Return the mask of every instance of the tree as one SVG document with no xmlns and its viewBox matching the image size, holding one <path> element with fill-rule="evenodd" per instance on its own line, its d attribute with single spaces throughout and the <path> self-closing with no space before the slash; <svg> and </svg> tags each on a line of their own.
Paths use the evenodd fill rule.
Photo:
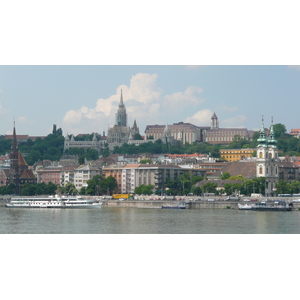
<svg viewBox="0 0 300 300">
<path fill-rule="evenodd" d="M 138 133 L 137 132 L 134 136 L 134 140 L 143 140 L 143 137 Z"/>
<path fill-rule="evenodd" d="M 115 178 L 116 177 L 110 176 L 106 178 L 103 182 L 103 187 L 106 191 L 107 189 L 109 193 L 111 196 L 113 192 L 117 186 L 117 182 Z"/>
<path fill-rule="evenodd" d="M 216 195 L 217 191 L 216 189 L 217 187 L 217 183 L 209 182 L 205 184 L 202 187 L 202 191 L 205 193 L 215 193 Z"/>
<path fill-rule="evenodd" d="M 77 195 L 78 193 L 77 189 L 75 188 L 74 184 L 73 184 L 69 182 L 64 186 L 66 187 L 58 187 L 58 189 L 60 192 L 60 193 L 68 195 Z"/>
<path fill-rule="evenodd" d="M 276 189 L 277 189 L 276 193 L 279 194 L 289 194 L 290 192 L 290 190 L 287 182 L 281 179 L 281 181 L 280 179 L 276 185 Z"/>
<path fill-rule="evenodd" d="M 79 156 L 78 160 L 78 164 L 81 165 L 82 165 L 86 162 L 85 161 L 84 155 L 80 155 L 82 156 Z"/>
<path fill-rule="evenodd" d="M 140 185 L 140 186 L 135 188 L 134 193 L 142 195 L 151 195 L 153 192 L 154 186 L 152 185 L 142 185 L 144 184 Z"/>
<path fill-rule="evenodd" d="M 243 175 L 238 175 L 234 176 L 230 176 L 229 178 L 226 179 L 231 180 L 244 180 L 245 179 Z"/>
<path fill-rule="evenodd" d="M 226 179 L 230 178 L 230 174 L 228 172 L 224 172 L 223 174 L 222 172 L 221 178 L 220 176 L 221 180 L 228 180 Z"/>
<path fill-rule="evenodd" d="M 284 135 L 285 135 L 286 131 L 286 129 L 285 125 L 284 125 L 280 123 L 276 124 L 273 125 L 273 126 L 275 137 L 276 138 L 278 138 Z"/>
<path fill-rule="evenodd" d="M 101 185 L 104 179 L 103 176 L 99 175 L 95 175 L 92 179 L 87 181 L 88 186 L 87 187 L 85 193 L 89 195 L 97 195 L 102 194 L 100 193 L 104 191 L 101 191 Z"/>
</svg>

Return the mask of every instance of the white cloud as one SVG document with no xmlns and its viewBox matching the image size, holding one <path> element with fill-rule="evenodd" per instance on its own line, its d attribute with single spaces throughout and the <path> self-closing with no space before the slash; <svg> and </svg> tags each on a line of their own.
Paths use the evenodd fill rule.
<svg viewBox="0 0 300 300">
<path fill-rule="evenodd" d="M 233 112 L 239 111 L 238 110 L 238 108 L 236 107 L 230 107 L 223 103 L 221 104 L 217 107 L 217 111 Z"/>
<path fill-rule="evenodd" d="M 28 122 L 28 119 L 24 116 L 20 116 L 20 118 L 19 116 L 17 120 L 18 122 L 19 123 L 23 123 L 23 124 Z"/>
<path fill-rule="evenodd" d="M 203 66 L 201 65 L 187 65 L 184 67 L 188 70 L 196 70 L 201 68 Z"/>
<path fill-rule="evenodd" d="M 0 115 L 4 115 L 7 114 L 8 110 L 4 108 L 1 102 L 0 103 Z M 1 95 L 1 91 L 0 89 L 0 93 Z"/>
<path fill-rule="evenodd" d="M 197 112 L 191 117 L 186 118 L 185 121 L 185 122 L 193 124 L 199 126 L 210 126 L 211 116 L 212 118 L 213 113 L 211 110 L 207 109 L 204 109 Z"/>
<path fill-rule="evenodd" d="M 97 101 L 94 108 L 90 108 L 83 106 L 79 109 L 74 109 L 67 111 L 63 119 L 63 127 L 64 132 L 76 134 L 86 132 L 102 132 L 102 130 L 107 130 L 108 126 L 113 126 L 115 123 L 115 115 L 117 111 L 120 100 L 121 90 L 122 90 L 124 104 L 125 104 L 128 116 L 128 125 L 132 127 L 135 118 L 142 134 L 147 125 L 172 123 L 181 121 L 198 109 L 205 100 L 200 97 L 203 91 L 199 86 L 189 86 L 183 92 L 179 91 L 173 93 L 169 95 L 164 95 L 162 89 L 157 86 L 157 74 L 139 73 L 131 77 L 129 87 L 123 84 L 116 88 L 116 93 L 105 99 L 100 97 Z"/>
<path fill-rule="evenodd" d="M 221 127 L 225 127 L 232 128 L 230 127 L 243 128 L 247 126 L 243 125 L 246 122 L 247 118 L 245 115 L 238 115 L 232 118 L 225 119 L 222 123 L 223 126 Z"/>
<path fill-rule="evenodd" d="M 289 65 L 288 68 L 291 69 L 295 69 L 300 71 L 300 65 Z"/>
</svg>

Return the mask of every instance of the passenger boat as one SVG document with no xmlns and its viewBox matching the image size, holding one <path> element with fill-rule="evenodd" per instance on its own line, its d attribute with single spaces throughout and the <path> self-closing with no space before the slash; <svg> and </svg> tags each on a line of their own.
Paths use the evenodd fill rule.
<svg viewBox="0 0 300 300">
<path fill-rule="evenodd" d="M 163 209 L 186 209 L 186 203 L 184 202 L 177 205 L 172 206 L 174 205 L 167 205 L 160 207 Z"/>
<path fill-rule="evenodd" d="M 239 210 L 246 210 L 265 211 L 292 211 L 293 209 L 293 205 L 292 203 L 284 202 L 285 201 L 267 202 L 264 201 L 253 204 L 242 204 L 238 203 L 238 206 Z"/>
<path fill-rule="evenodd" d="M 11 198 L 10 202 L 6 204 L 6 207 L 13 208 L 101 208 L 102 203 L 97 200 L 89 199 L 85 199 L 82 197 L 68 197 L 60 196 L 56 195 L 55 197 L 51 196 L 47 197 L 15 197 Z"/>
<path fill-rule="evenodd" d="M 268 203 L 264 202 L 257 203 L 252 205 L 252 210 L 261 211 L 292 211 L 293 209 L 293 204 L 287 202 L 282 201 L 275 203 L 276 202 L 272 202 Z"/>
</svg>

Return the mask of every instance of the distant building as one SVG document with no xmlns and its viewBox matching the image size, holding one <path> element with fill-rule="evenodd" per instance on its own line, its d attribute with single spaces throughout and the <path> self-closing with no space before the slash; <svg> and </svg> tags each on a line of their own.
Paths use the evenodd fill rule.
<svg viewBox="0 0 300 300">
<path fill-rule="evenodd" d="M 295 137 L 300 138 L 300 129 L 291 129 L 290 133 L 289 134 Z"/>
<path fill-rule="evenodd" d="M 253 137 L 252 136 L 253 132 L 248 131 L 246 128 L 219 128 L 219 123 L 218 118 L 215 113 L 214 113 L 211 119 L 211 125 L 210 129 L 204 129 L 203 135 L 204 137 L 204 141 L 210 144 L 230 144 L 233 140 L 234 142 L 234 137 L 238 135 L 239 136 L 244 139 L 249 140 Z"/>
<path fill-rule="evenodd" d="M 214 113 L 211 119 L 210 126 L 204 127 L 197 126 L 189 123 L 182 123 L 184 122 L 175 123 L 172 125 L 146 125 L 145 136 L 147 140 L 153 138 L 154 140 L 161 139 L 165 144 L 165 135 L 166 127 L 168 127 L 169 134 L 173 137 L 174 140 L 179 141 L 183 144 L 187 143 L 191 144 L 195 142 L 206 142 L 210 144 L 227 144 L 231 143 L 236 135 L 246 139 L 251 139 L 253 135 L 253 131 L 249 131 L 245 128 L 219 128 L 219 121 L 217 115 Z"/>
<path fill-rule="evenodd" d="M 69 149 L 72 148 L 80 148 L 89 149 L 87 148 L 96 149 L 100 155 L 105 147 L 106 139 L 102 139 L 98 140 L 95 133 L 93 135 L 92 141 L 76 141 L 73 134 L 70 138 L 69 135 L 66 136 L 64 142 L 64 152 Z"/>
<path fill-rule="evenodd" d="M 62 166 L 57 166 L 59 167 L 54 167 L 38 168 L 37 171 L 37 183 L 43 183 L 47 184 L 50 182 L 59 186 L 60 186 L 61 183 L 60 176 L 62 168 Z"/>
<path fill-rule="evenodd" d="M 255 154 L 256 149 L 244 148 L 240 149 L 221 149 L 219 150 L 220 154 L 220 157 L 225 160 L 230 162 L 242 160 L 244 159 L 253 157 L 254 152 Z"/>
<path fill-rule="evenodd" d="M 149 140 L 153 139 L 154 141 L 160 139 L 165 143 L 168 136 L 169 140 L 171 136 L 173 140 L 179 141 L 183 144 L 187 143 L 191 144 L 196 141 L 200 142 L 203 141 L 203 130 L 209 128 L 203 127 L 199 127 L 192 124 L 188 123 L 179 122 L 172 125 L 147 125 L 145 131 L 145 139 Z"/>
</svg>

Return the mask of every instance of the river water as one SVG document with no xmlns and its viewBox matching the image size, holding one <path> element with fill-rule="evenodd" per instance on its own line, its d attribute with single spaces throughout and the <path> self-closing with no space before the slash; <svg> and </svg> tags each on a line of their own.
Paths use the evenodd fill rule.
<svg viewBox="0 0 300 300">
<path fill-rule="evenodd" d="M 242 211 L 230 209 L 197 209 L 173 210 L 137 208 L 125 208 L 123 207 L 111 208 L 104 207 L 100 209 L 64 209 L 6 208 L 2 206 L 0 209 L 0 233 L 3 234 L 296 234 L 300 233 L 300 211 L 284 212 Z"/>
</svg>

